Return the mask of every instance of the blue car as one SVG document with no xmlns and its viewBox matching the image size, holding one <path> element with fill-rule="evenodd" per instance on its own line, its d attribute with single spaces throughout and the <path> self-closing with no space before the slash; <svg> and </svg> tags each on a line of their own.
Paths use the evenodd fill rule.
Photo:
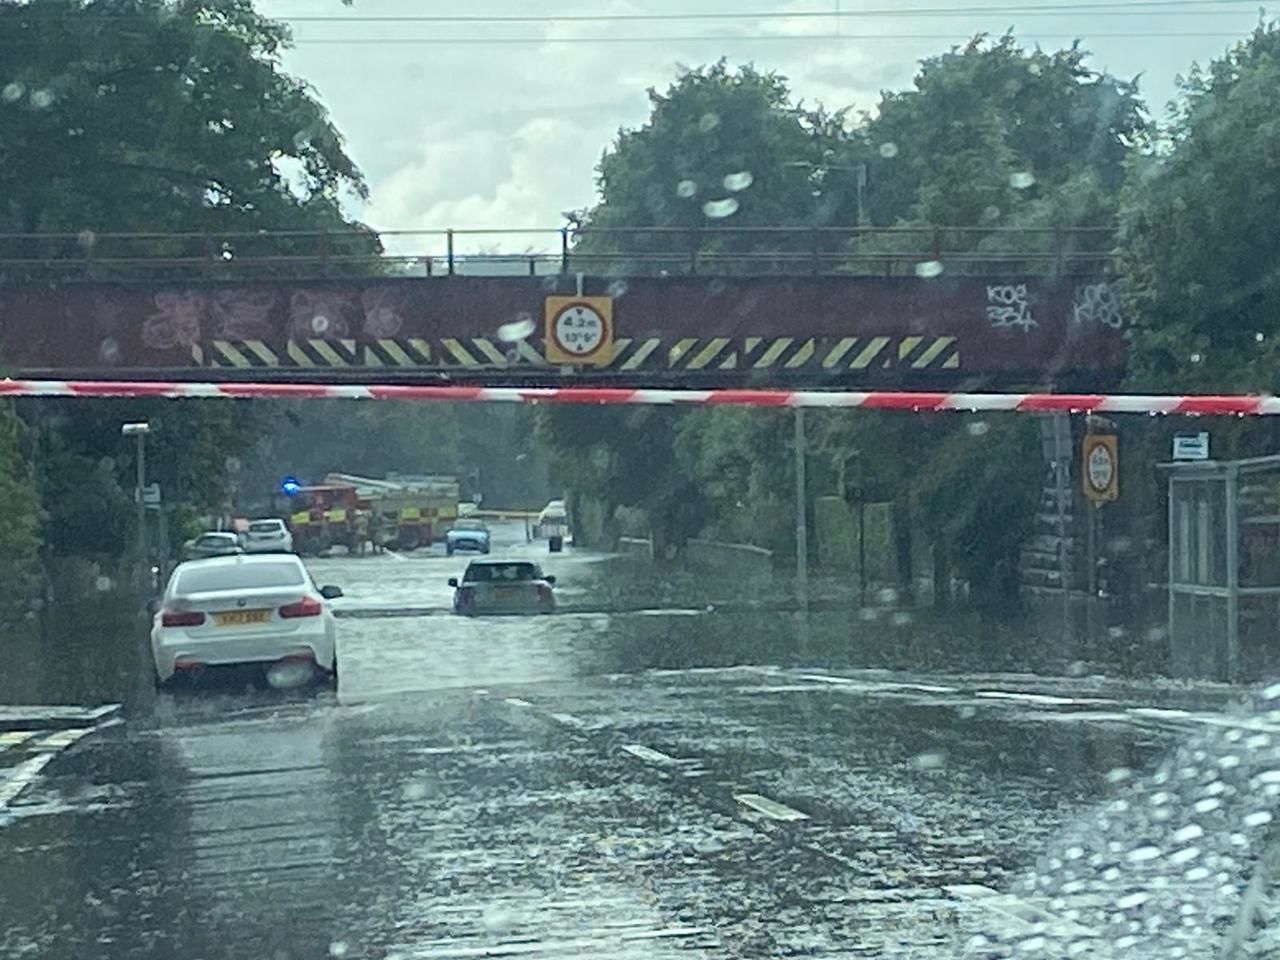
<svg viewBox="0 0 1280 960">
<path fill-rule="evenodd" d="M 459 519 L 446 535 L 446 549 L 449 556 L 459 551 L 470 551 L 487 555 L 490 551 L 490 533 L 487 527 L 482 521 L 475 519 Z"/>
</svg>

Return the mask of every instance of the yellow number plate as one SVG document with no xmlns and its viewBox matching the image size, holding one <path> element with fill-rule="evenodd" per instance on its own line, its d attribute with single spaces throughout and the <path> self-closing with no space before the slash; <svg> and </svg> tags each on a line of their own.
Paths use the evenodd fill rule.
<svg viewBox="0 0 1280 960">
<path fill-rule="evenodd" d="M 239 625 L 268 622 L 271 616 L 271 610 L 246 610 L 244 611 L 233 611 L 213 614 L 215 623 L 220 626 Z"/>
</svg>

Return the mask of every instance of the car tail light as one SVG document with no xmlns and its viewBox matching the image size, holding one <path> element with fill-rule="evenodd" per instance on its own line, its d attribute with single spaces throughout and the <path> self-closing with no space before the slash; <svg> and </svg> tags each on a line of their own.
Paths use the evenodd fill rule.
<svg viewBox="0 0 1280 960">
<path fill-rule="evenodd" d="M 323 605 L 320 601 L 310 597 L 304 597 L 299 601 L 279 607 L 279 613 L 282 618 L 288 619 L 318 616 L 323 612 Z"/>
<path fill-rule="evenodd" d="M 202 625 L 206 618 L 204 612 L 196 611 L 164 610 L 162 614 L 161 622 L 163 627 L 190 627 Z"/>
</svg>

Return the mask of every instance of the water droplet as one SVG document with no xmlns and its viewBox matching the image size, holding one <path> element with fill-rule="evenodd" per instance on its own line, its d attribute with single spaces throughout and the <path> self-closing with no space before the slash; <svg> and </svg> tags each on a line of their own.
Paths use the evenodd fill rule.
<svg viewBox="0 0 1280 960">
<path fill-rule="evenodd" d="M 1273 815 L 1268 811 L 1263 810 L 1254 812 L 1247 815 L 1243 818 L 1244 825 L 1248 827 L 1255 827 L 1264 825 L 1272 821 Z"/>
<path fill-rule="evenodd" d="M 1032 61 L 1034 62 L 1029 63 L 1027 69 L 1030 74 L 1034 76 L 1038 76 L 1042 74 L 1043 68 L 1040 63 Z"/>
<path fill-rule="evenodd" d="M 968 705 L 962 705 L 957 710 L 957 715 L 963 719 L 971 719 L 977 715 L 977 711 L 975 707 Z"/>
<path fill-rule="evenodd" d="M 93 230 L 86 229 L 79 232 L 77 236 L 77 242 L 83 248 L 92 248 L 96 243 L 96 235 Z"/>
<path fill-rule="evenodd" d="M 1255 342 L 1262 343 L 1265 339 L 1265 335 L 1262 331 L 1257 331 L 1254 336 Z"/>
<path fill-rule="evenodd" d="M 1231 769 L 1240 765 L 1241 761 L 1239 756 L 1231 754 L 1227 754 L 1218 759 L 1218 766 L 1224 769 Z"/>
<path fill-rule="evenodd" d="M 926 770 L 934 770 L 942 768 L 946 765 L 946 754 L 942 751 L 929 751 L 918 755 L 912 760 L 913 764 L 917 769 Z"/>
<path fill-rule="evenodd" d="M 21 99 L 25 93 L 25 87 L 22 83 L 14 81 L 4 86 L 0 91 L 0 98 L 7 102 L 12 103 Z"/>
<path fill-rule="evenodd" d="M 676 187 L 676 192 L 679 197 L 687 199 L 693 197 L 697 192 L 698 188 L 696 183 L 690 179 L 680 180 Z"/>
<path fill-rule="evenodd" d="M 1208 797 L 1198 801 L 1193 805 L 1193 809 L 1198 813 L 1207 813 L 1218 809 L 1223 803 L 1215 797 Z"/>
<path fill-rule="evenodd" d="M 1254 779 L 1260 784 L 1280 784 L 1280 769 L 1265 771 L 1257 775 Z"/>
<path fill-rule="evenodd" d="M 907 611 L 897 611 L 892 615 L 891 620 L 892 624 L 896 626 L 906 626 L 913 622 L 913 615 Z"/>
<path fill-rule="evenodd" d="M 1084 855 L 1084 848 L 1076 845 L 1067 848 L 1064 852 L 1065 859 L 1072 860 L 1081 859 Z"/>
<path fill-rule="evenodd" d="M 501 325 L 497 330 L 497 336 L 500 341 L 511 343 L 525 340 L 536 331 L 536 324 L 532 317 L 527 314 L 521 314 L 516 320 Z"/>
<path fill-rule="evenodd" d="M 966 431 L 970 436 L 979 437 L 988 433 L 990 429 L 989 424 L 984 421 L 977 421 L 966 424 Z"/>
<path fill-rule="evenodd" d="M 1210 871 L 1202 866 L 1197 867 L 1193 867 L 1184 874 L 1184 878 L 1188 881 L 1194 882 L 1206 879 L 1210 876 Z"/>
<path fill-rule="evenodd" d="M 878 151 L 881 157 L 887 159 L 893 159 L 899 154 L 899 148 L 897 144 L 891 141 L 887 141 L 879 145 Z"/>
<path fill-rule="evenodd" d="M 1126 859 L 1131 862 L 1145 862 L 1159 858 L 1162 854 L 1162 850 L 1158 847 L 1153 845 L 1145 845 L 1136 848 L 1128 853 Z"/>
<path fill-rule="evenodd" d="M 1116 899 L 1116 907 L 1121 910 L 1127 910 L 1141 905 L 1149 899 L 1150 895 L 1142 891 L 1137 891 Z"/>
<path fill-rule="evenodd" d="M 329 944 L 328 951 L 329 956 L 338 960 L 345 957 L 351 952 L 348 944 L 342 941 L 334 941 Z"/>
<path fill-rule="evenodd" d="M 276 663 L 267 670 L 265 678 L 268 685 L 275 689 L 293 689 L 307 685 L 314 679 L 315 671 L 314 665 L 310 660 L 292 659 Z"/>
<path fill-rule="evenodd" d="M 1197 824 L 1188 824 L 1174 833 L 1172 837 L 1173 842 L 1179 844 L 1185 843 L 1199 838 L 1203 836 L 1203 828 Z"/>
<path fill-rule="evenodd" d="M 328 317 L 323 315 L 317 315 L 312 318 L 310 325 L 313 331 L 318 334 L 323 334 L 330 328 L 330 322 Z"/>
<path fill-rule="evenodd" d="M 1266 734 L 1256 734 L 1250 737 L 1244 742 L 1247 749 L 1255 750 L 1265 748 L 1271 745 L 1271 738 Z"/>
<path fill-rule="evenodd" d="M 618 279 L 611 283 L 607 290 L 609 296 L 616 299 L 624 296 L 628 291 L 629 287 L 625 280 Z"/>
<path fill-rule="evenodd" d="M 1010 186 L 1019 190 L 1027 189 L 1034 185 L 1036 181 L 1034 174 L 1028 171 L 1020 171 L 1010 175 L 1009 180 Z"/>
<path fill-rule="evenodd" d="M 31 105 L 37 109 L 46 109 L 53 105 L 56 98 L 53 92 L 47 89 L 41 89 L 32 92 L 30 98 Z"/>
<path fill-rule="evenodd" d="M 895 604 L 898 600 L 898 592 L 893 588 L 888 587 L 880 589 L 877 593 L 877 598 L 878 602 L 884 605 L 890 605 Z"/>
<path fill-rule="evenodd" d="M 704 203 L 702 209 L 705 216 L 711 219 L 724 219 L 736 213 L 740 205 L 736 198 L 730 197 L 717 200 L 711 200 Z"/>
<path fill-rule="evenodd" d="M 1198 352 L 1195 352 L 1190 355 L 1190 361 L 1193 363 L 1200 363 L 1202 360 L 1202 354 Z"/>
<path fill-rule="evenodd" d="M 1161 805 L 1169 803 L 1174 799 L 1173 795 L 1164 791 L 1158 791 L 1151 796 L 1149 802 L 1153 805 Z"/>
<path fill-rule="evenodd" d="M 933 278 L 941 275 L 944 271 L 944 265 L 939 261 L 933 260 L 917 263 L 915 267 L 915 272 L 918 277 L 925 278 Z"/>
<path fill-rule="evenodd" d="M 1207 796 L 1218 796 L 1224 793 L 1226 789 L 1225 785 L 1221 781 L 1215 780 L 1206 785 L 1203 789 Z"/>
<path fill-rule="evenodd" d="M 1168 857 L 1169 862 L 1175 865 L 1181 865 L 1189 862 L 1200 856 L 1201 851 L 1199 847 L 1193 846 L 1176 851 Z"/>
<path fill-rule="evenodd" d="M 1280 683 L 1276 683 L 1268 686 L 1261 691 L 1261 698 L 1268 700 L 1280 698 Z"/>
<path fill-rule="evenodd" d="M 100 575 L 96 578 L 95 587 L 98 592 L 108 592 L 113 589 L 114 583 L 110 577 L 104 575 Z"/>
<path fill-rule="evenodd" d="M 1119 783 L 1127 780 L 1131 777 L 1132 772 L 1129 768 L 1123 767 L 1117 767 L 1109 771 L 1105 776 L 1106 780 L 1111 783 Z"/>
<path fill-rule="evenodd" d="M 723 179 L 723 184 L 724 188 L 732 192 L 739 192 L 751 186 L 754 180 L 753 174 L 746 170 L 726 175 Z"/>
<path fill-rule="evenodd" d="M 119 361 L 121 353 L 120 347 L 117 341 L 113 338 L 108 337 L 102 340 L 100 345 L 99 352 L 102 359 L 108 363 L 114 364 Z"/>
<path fill-rule="evenodd" d="M 701 117 L 698 124 L 699 128 L 702 132 L 710 132 L 720 125 L 719 115 L 712 112 L 708 112 Z"/>
</svg>

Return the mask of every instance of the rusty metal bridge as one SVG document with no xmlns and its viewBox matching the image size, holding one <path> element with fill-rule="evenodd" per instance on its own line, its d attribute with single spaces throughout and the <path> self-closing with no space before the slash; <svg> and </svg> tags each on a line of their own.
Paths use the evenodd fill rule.
<svg viewBox="0 0 1280 960">
<path fill-rule="evenodd" d="M 600 228 L 587 226 L 535 231 L 165 233 L 0 234 L 0 362 L 9 376 L 165 379 L 514 384 L 723 385 L 973 389 L 1020 384 L 1079 390 L 1113 386 L 1125 369 L 1123 322 L 1109 279 L 1110 229 L 872 228 Z M 586 323 L 562 344 L 560 324 Z"/>
</svg>

